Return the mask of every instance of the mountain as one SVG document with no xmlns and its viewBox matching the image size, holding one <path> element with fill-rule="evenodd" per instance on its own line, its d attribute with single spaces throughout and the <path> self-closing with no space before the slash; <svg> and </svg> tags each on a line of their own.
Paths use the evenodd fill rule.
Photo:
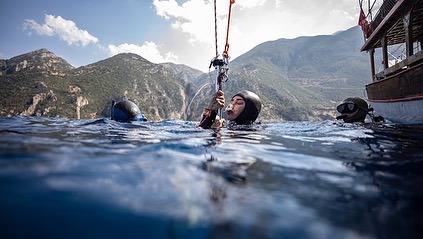
<svg viewBox="0 0 423 239">
<path fill-rule="evenodd" d="M 182 64 L 166 63 L 161 63 L 159 64 L 165 67 L 179 78 L 185 80 L 185 81 L 190 82 L 197 78 L 203 74 L 204 73 L 198 70 Z"/>
<path fill-rule="evenodd" d="M 8 60 L 0 60 L 0 76 L 4 74 L 10 74 L 17 73 L 21 71 L 26 71 L 27 73 L 36 74 L 36 73 L 43 74 L 58 75 L 62 74 L 62 72 L 74 69 L 74 67 L 68 63 L 63 59 L 50 52 L 46 49 L 41 49 L 29 53 L 14 57 Z"/>
<path fill-rule="evenodd" d="M 230 62 L 229 81 L 224 85 L 225 93 L 232 95 L 243 88 L 254 91 L 263 99 L 263 111 L 260 116 L 268 120 L 312 120 L 333 118 L 336 104 L 348 97 L 353 96 L 363 97 L 364 87 L 370 77 L 368 63 L 368 54 L 359 51 L 363 41 L 362 32 L 358 26 L 332 35 L 308 37 L 301 37 L 294 39 L 280 39 L 263 43 L 255 47 L 248 52 Z M 208 77 L 202 77 L 197 80 L 197 85 L 209 82 Z"/>
<path fill-rule="evenodd" d="M 50 52 L 43 49 L 13 58 L 3 63 L 1 81 L 6 87 L 1 90 L 3 98 L 0 115 L 13 115 L 17 114 L 56 117 L 68 117 L 85 118 L 108 117 L 112 100 L 118 101 L 124 98 L 130 99 L 140 106 L 143 111 L 150 119 L 155 120 L 170 118 L 181 118 L 187 104 L 187 96 L 193 92 L 192 85 L 187 80 L 177 76 L 165 66 L 152 63 L 135 54 L 120 54 L 102 61 L 75 69 Z M 29 62 L 29 59 L 39 59 L 26 68 L 16 71 L 12 71 L 16 64 L 21 66 L 23 62 Z M 62 69 L 59 74 L 51 70 Z M 41 57 L 45 55 L 51 56 L 49 58 Z M 42 66 L 48 66 L 45 70 Z M 58 64 L 47 64 L 54 62 Z M 17 59 L 20 61 L 11 61 Z"/>
<path fill-rule="evenodd" d="M 36 115 L 50 117 L 94 118 L 109 117 L 112 100 L 130 99 L 140 106 L 143 113 L 151 120 L 159 120 L 171 118 L 178 118 L 198 121 L 202 110 L 206 106 L 213 91 L 214 72 L 206 74 L 187 66 L 170 63 L 154 64 L 138 55 L 125 53 L 85 66 L 74 68 L 64 60 L 45 49 L 40 50 L 14 57 L 8 60 L 0 60 L 0 80 L 3 86 L 0 90 L 0 116 L 19 115 Z M 244 89 L 255 91 L 261 98 L 264 104 L 259 118 L 266 121 L 279 120 L 317 120 L 333 118 L 335 104 L 350 96 L 361 96 L 368 79 L 368 55 L 359 51 L 362 40 L 362 34 L 359 28 L 355 27 L 348 30 L 325 36 L 301 37 L 294 39 L 280 39 L 263 43 L 230 62 L 228 75 L 230 79 L 223 85 L 227 101 L 237 92 Z"/>
</svg>

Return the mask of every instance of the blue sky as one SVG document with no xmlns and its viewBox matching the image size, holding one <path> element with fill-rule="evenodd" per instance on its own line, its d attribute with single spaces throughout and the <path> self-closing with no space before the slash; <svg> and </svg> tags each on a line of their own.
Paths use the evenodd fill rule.
<svg viewBox="0 0 423 239">
<path fill-rule="evenodd" d="M 154 63 L 169 62 L 184 64 L 203 71 L 207 71 L 210 61 L 215 56 L 215 46 L 213 0 L 75 0 L 71 1 L 59 0 L 3 0 L 0 17 L 2 32 L 0 36 L 0 59 L 9 59 L 15 56 L 42 48 L 46 48 L 76 67 L 87 65 L 107 58 L 122 52 L 130 52 L 138 54 Z M 304 0 L 300 1 L 288 0 L 237 0 L 233 6 L 229 39 L 231 60 L 246 52 L 262 42 L 283 38 L 329 34 L 352 27 L 357 25 L 359 9 L 357 0 Z M 229 0 L 217 0 L 218 20 L 218 52 L 223 52 L 227 23 Z"/>
</svg>

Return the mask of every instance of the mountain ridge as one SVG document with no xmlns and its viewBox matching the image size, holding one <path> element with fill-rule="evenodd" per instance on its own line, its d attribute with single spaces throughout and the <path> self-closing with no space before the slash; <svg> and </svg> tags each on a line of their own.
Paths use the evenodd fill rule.
<svg viewBox="0 0 423 239">
<path fill-rule="evenodd" d="M 64 59 L 57 56 L 53 53 L 44 48 L 27 53 L 23 54 L 13 57 L 8 60 L 0 60 L 0 72 L 6 71 L 7 74 L 12 74 L 24 70 L 31 70 L 35 73 L 43 73 L 55 75 L 56 74 L 61 74 L 65 71 L 76 69 L 71 65 Z"/>
<path fill-rule="evenodd" d="M 198 120 L 203 108 L 207 106 L 213 87 L 201 87 L 208 84 L 213 85 L 214 74 L 203 73 L 188 66 L 170 63 L 155 64 L 138 55 L 130 53 L 123 53 L 88 65 L 75 68 L 64 60 L 44 48 L 5 60 L 0 60 L 0 79 L 5 87 L 0 90 L 3 100 L 0 104 L 0 116 L 25 115 L 35 115 L 51 117 L 65 117 L 88 118 L 109 117 L 111 100 L 129 99 L 135 102 L 150 119 L 157 120 L 172 118 L 191 120 Z M 263 109 L 259 119 L 266 121 L 295 120 L 312 120 L 333 119 L 335 104 L 348 96 L 356 96 L 364 91 L 364 85 L 367 81 L 368 56 L 359 51 L 362 36 L 359 28 L 355 27 L 332 35 L 309 37 L 299 37 L 295 39 L 280 39 L 262 43 L 230 62 L 228 75 L 230 80 L 224 84 L 226 99 L 240 90 L 247 89 L 255 92 L 263 99 Z"/>
</svg>

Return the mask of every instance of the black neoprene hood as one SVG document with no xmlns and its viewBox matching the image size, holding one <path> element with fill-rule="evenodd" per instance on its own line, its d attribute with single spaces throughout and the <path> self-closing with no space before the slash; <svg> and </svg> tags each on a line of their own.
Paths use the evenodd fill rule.
<svg viewBox="0 0 423 239">
<path fill-rule="evenodd" d="M 140 110 L 138 106 L 134 103 L 128 100 L 124 100 L 112 105 L 111 110 L 111 119 L 113 120 L 125 122 L 132 121 L 146 121 L 147 119 L 142 115 Z"/>
<path fill-rule="evenodd" d="M 239 96 L 243 98 L 245 102 L 245 107 L 243 111 L 241 113 L 234 121 L 239 125 L 252 124 L 257 118 L 261 110 L 261 106 L 262 106 L 260 98 L 254 93 L 250 91 L 245 90 L 239 92 L 232 97 Z"/>
<path fill-rule="evenodd" d="M 354 112 L 349 113 L 345 114 L 342 114 L 341 117 L 336 117 L 338 118 L 342 118 L 344 122 L 348 123 L 357 122 L 364 122 L 365 118 L 368 113 L 368 105 L 366 101 L 360 98 L 346 98 L 341 104 L 341 105 L 347 103 L 352 103 L 356 105 Z"/>
</svg>

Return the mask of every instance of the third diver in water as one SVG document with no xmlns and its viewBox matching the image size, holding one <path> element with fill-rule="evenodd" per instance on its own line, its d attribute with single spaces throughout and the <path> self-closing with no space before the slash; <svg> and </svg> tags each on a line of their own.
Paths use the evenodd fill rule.
<svg viewBox="0 0 423 239">
<path fill-rule="evenodd" d="M 347 98 L 337 106 L 337 110 L 341 115 L 336 117 L 336 119 L 342 119 L 344 122 L 349 123 L 358 122 L 362 122 L 364 123 L 365 118 L 369 111 L 369 108 L 367 102 L 360 98 Z"/>
<path fill-rule="evenodd" d="M 384 122 L 384 118 L 381 116 L 374 116 L 373 112 L 373 108 L 368 105 L 366 101 L 360 98 L 354 98 L 348 98 L 346 99 L 337 106 L 337 110 L 341 115 L 336 117 L 336 119 L 342 119 L 344 122 L 349 123 L 359 122 L 364 123 L 365 119 L 368 114 L 373 123 L 374 122 Z"/>
</svg>

